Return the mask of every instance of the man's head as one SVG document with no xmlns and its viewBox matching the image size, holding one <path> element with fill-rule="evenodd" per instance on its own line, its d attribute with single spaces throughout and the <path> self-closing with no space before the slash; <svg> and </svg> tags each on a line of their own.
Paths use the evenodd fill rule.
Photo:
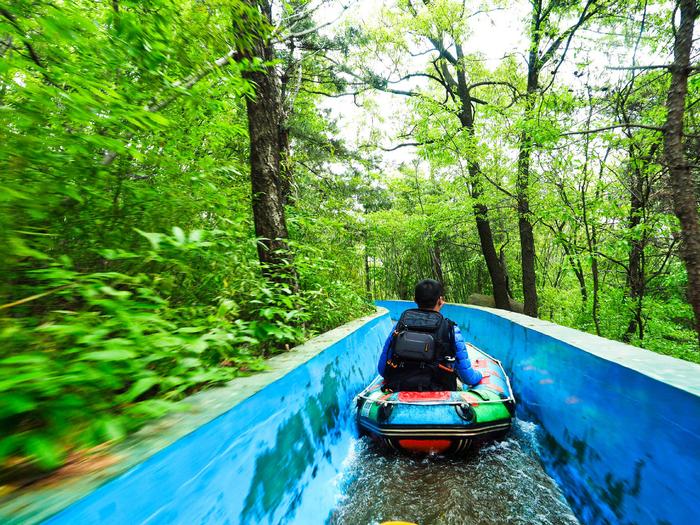
<svg viewBox="0 0 700 525">
<path fill-rule="evenodd" d="M 435 280 L 430 279 L 426 279 L 419 282 L 416 286 L 414 299 L 419 308 L 428 309 L 439 309 L 444 303 L 444 291 L 441 283 Z"/>
</svg>

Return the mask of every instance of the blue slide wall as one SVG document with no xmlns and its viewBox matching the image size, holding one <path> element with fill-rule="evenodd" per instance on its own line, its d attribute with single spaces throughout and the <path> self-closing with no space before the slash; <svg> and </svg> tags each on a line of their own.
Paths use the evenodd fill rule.
<svg viewBox="0 0 700 525">
<path fill-rule="evenodd" d="M 291 363 L 288 373 L 221 415 L 165 448 L 134 468 L 97 489 L 45 522 L 52 525 L 99 524 L 103 525 L 150 524 L 273 524 L 288 520 L 305 524 L 324 523 L 334 506 L 338 491 L 332 482 L 348 453 L 354 433 L 354 412 L 348 408 L 354 397 L 376 374 L 376 362 L 391 325 L 388 314 L 384 313 L 342 327 L 304 346 L 311 347 L 310 360 Z M 283 362 L 292 361 L 305 354 L 303 350 L 279 356 Z M 332 344 L 323 343 L 329 334 Z"/>
<path fill-rule="evenodd" d="M 557 480 L 582 523 L 694 524 L 700 514 L 700 366 L 518 314 L 476 307 L 446 305 L 441 312 L 460 325 L 466 339 L 500 360 L 511 375 L 513 388 L 519 402 L 518 415 L 538 422 L 546 433 L 542 458 L 549 473 Z M 389 309 L 394 320 L 405 309 L 416 305 L 403 301 L 378 301 L 378 305 Z"/>
</svg>

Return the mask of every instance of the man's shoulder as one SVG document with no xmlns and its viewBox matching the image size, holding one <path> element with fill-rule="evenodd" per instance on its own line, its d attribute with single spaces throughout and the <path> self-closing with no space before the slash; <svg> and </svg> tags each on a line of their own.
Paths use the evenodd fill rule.
<svg viewBox="0 0 700 525">
<path fill-rule="evenodd" d="M 448 324 L 448 325 L 455 335 L 455 337 L 461 337 L 461 331 L 458 324 L 455 322 L 449 319 L 445 318 Z"/>
<path fill-rule="evenodd" d="M 458 329 L 458 324 L 447 317 L 443 316 L 444 322 L 445 322 L 451 327 Z"/>
</svg>

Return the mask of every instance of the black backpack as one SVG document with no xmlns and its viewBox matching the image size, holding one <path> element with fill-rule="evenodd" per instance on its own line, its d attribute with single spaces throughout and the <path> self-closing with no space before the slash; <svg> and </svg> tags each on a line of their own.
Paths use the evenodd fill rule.
<svg viewBox="0 0 700 525">
<path fill-rule="evenodd" d="M 410 309 L 403 312 L 394 332 L 391 347 L 391 354 L 385 368 L 385 389 L 395 391 L 431 391 L 456 390 L 456 375 L 453 369 L 455 359 L 454 336 L 454 323 L 437 312 L 430 310 Z"/>
</svg>

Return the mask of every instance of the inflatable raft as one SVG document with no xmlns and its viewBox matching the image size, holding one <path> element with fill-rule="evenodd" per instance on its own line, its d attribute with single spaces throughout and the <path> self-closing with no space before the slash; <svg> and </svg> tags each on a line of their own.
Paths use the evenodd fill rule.
<svg viewBox="0 0 700 525">
<path fill-rule="evenodd" d="M 465 386 L 459 391 L 415 392 L 386 392 L 382 390 L 383 379 L 379 376 L 356 397 L 357 419 L 361 435 L 365 435 L 394 449 L 410 452 L 425 453 L 458 454 L 479 443 L 503 437 L 509 431 L 515 408 L 515 404 L 509 380 L 500 362 L 472 345 L 467 344 L 468 353 L 473 367 L 481 372 L 484 376 L 479 384 L 471 387 Z"/>
</svg>

